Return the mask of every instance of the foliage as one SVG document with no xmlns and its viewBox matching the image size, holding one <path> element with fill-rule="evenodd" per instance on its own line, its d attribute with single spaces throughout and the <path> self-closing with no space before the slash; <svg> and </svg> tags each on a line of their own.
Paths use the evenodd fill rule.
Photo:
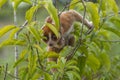
<svg viewBox="0 0 120 80">
<path fill-rule="evenodd" d="M 19 71 L 18 78 L 20 78 L 20 80 L 34 80 L 38 79 L 51 80 L 99 80 L 116 80 L 120 79 L 119 74 L 120 74 L 119 70 L 120 70 L 120 58 L 119 54 L 114 57 L 110 57 L 109 52 L 110 54 L 111 46 L 112 44 L 110 40 L 113 34 L 119 38 L 120 36 L 120 19 L 118 16 L 118 7 L 115 1 L 116 0 L 102 0 L 98 0 L 98 3 L 86 2 L 85 3 L 87 9 L 87 13 L 86 18 L 92 21 L 95 27 L 95 28 L 91 33 L 86 35 L 86 30 L 84 27 L 82 43 L 73 58 L 67 61 L 65 57 L 69 54 L 69 50 L 73 49 L 71 48 L 73 47 L 66 47 L 58 54 L 54 52 L 47 52 L 46 49 L 46 44 L 41 40 L 44 38 L 43 33 L 41 29 L 41 26 L 38 25 L 39 21 L 34 19 L 38 10 L 42 7 L 44 7 L 48 12 L 51 17 L 54 20 L 55 24 L 55 28 L 54 26 L 47 23 L 46 25 L 54 32 L 56 36 L 60 36 L 58 35 L 59 25 L 59 21 L 58 12 L 56 8 L 52 4 L 51 0 L 35 0 L 35 3 L 29 0 L 12 0 L 14 3 L 13 7 L 16 11 L 20 3 L 25 2 L 36 5 L 32 5 L 30 9 L 26 12 L 26 16 L 25 17 L 28 22 L 29 23 L 21 28 L 17 26 L 12 25 L 4 26 L 4 27 L 0 29 L 0 38 L 9 32 L 10 34 L 8 38 L 9 39 L 4 40 L 0 43 L 0 47 L 4 47 L 10 45 L 14 46 L 14 45 L 22 47 L 22 49 L 19 54 L 19 59 L 15 62 L 13 66 L 14 68 L 19 66 Z M 69 8 L 72 9 L 81 10 L 81 12 L 84 12 L 84 8 L 81 1 L 77 0 L 71 0 L 71 2 Z M 75 32 L 73 33 L 76 38 L 76 42 L 78 39 L 80 34 L 81 28 L 79 28 L 81 24 L 75 24 Z M 59 58 L 58 59 L 57 63 L 53 62 L 47 62 L 47 58 L 51 57 Z M 0 74 L 4 73 L 5 69 L 0 65 Z M 1 0 L 0 3 L 0 7 L 2 7 L 4 3 L 5 5 L 6 0 Z M 14 36 L 16 32 L 18 34 L 18 38 L 14 40 Z M 53 69 L 57 69 L 57 71 L 53 73 L 50 71 Z"/>
</svg>

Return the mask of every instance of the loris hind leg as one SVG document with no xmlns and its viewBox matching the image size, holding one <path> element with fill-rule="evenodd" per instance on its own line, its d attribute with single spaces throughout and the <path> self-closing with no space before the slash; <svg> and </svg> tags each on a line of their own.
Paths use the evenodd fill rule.
<svg viewBox="0 0 120 80">
<path fill-rule="evenodd" d="M 70 37 L 69 35 L 68 44 L 70 46 L 74 46 L 75 38 L 72 34 Z"/>
</svg>

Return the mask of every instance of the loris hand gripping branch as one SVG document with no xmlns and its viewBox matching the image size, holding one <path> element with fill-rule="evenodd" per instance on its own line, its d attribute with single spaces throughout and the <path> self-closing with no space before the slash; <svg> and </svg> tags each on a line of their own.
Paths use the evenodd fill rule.
<svg viewBox="0 0 120 80">
<path fill-rule="evenodd" d="M 60 36 L 59 38 L 56 37 L 54 33 L 50 30 L 48 26 L 44 25 L 42 29 L 43 31 L 43 33 L 46 38 L 47 39 L 43 39 L 47 45 L 47 50 L 49 51 L 53 51 L 57 53 L 59 53 L 66 45 L 71 46 L 75 45 L 74 44 L 75 39 L 73 35 L 71 33 L 73 30 L 74 29 L 73 24 L 75 21 L 82 22 L 83 18 L 83 16 L 74 10 L 68 10 L 70 11 L 65 11 L 61 13 L 59 19 L 60 17 L 60 28 L 59 32 Z M 86 18 L 84 21 L 84 25 L 86 25 L 88 29 L 94 28 L 93 27 L 93 26 Z M 50 24 L 54 25 L 54 24 L 53 20 L 49 17 L 47 17 L 45 21 L 46 23 L 50 23 Z M 49 58 L 48 62 L 49 61 L 57 61 L 57 58 Z"/>
</svg>

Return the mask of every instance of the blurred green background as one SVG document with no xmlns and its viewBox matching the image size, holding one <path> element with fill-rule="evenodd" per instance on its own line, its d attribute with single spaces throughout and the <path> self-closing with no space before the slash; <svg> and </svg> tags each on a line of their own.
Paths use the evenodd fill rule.
<svg viewBox="0 0 120 80">
<path fill-rule="evenodd" d="M 5 26 L 6 25 L 10 25 L 14 24 L 13 11 L 13 10 L 12 6 L 9 2 L 5 4 L 0 10 L 0 28 Z M 0 48 L 0 66 L 3 65 L 5 66 L 7 62 L 8 64 L 9 71 L 10 70 L 12 71 L 13 70 L 14 56 L 14 47 L 8 46 L 6 47 Z M 25 13 L 30 7 L 30 5 L 24 3 L 20 5 L 17 11 L 17 23 L 18 25 L 16 26 L 21 26 L 25 21 Z M 38 12 L 37 17 L 38 15 L 37 20 L 41 20 L 38 22 L 40 23 L 40 27 L 43 25 L 44 21 L 44 20 L 48 15 L 47 11 L 44 10 L 46 9 L 42 8 L 39 10 L 39 14 Z M 118 54 L 120 54 L 120 42 L 118 43 L 113 43 L 112 46 L 110 53 L 110 56 L 113 57 L 117 55 Z M 59 6 L 60 4 L 60 8 L 61 10 L 65 2 L 64 1 L 66 0 L 60 0 Z M 7 38 L 9 33 L 8 33 L 0 39 L 0 44 L 1 42 L 2 41 Z M 116 0 L 117 3 L 120 8 L 120 0 Z M 111 35 L 111 38 L 116 39 L 114 38 L 119 39 L 113 35 Z M 0 76 L 0 80 L 3 79 L 1 75 Z M 113 36 L 115 37 L 112 37 Z"/>
</svg>

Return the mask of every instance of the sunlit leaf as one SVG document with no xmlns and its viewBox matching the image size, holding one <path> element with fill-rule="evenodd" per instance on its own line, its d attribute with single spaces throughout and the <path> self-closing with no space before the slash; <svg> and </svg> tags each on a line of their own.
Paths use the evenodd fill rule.
<svg viewBox="0 0 120 80">
<path fill-rule="evenodd" d="M 35 12 L 38 8 L 40 6 L 34 6 L 32 7 L 26 12 L 25 19 L 29 21 L 27 22 L 31 22 Z"/>
<path fill-rule="evenodd" d="M 57 29 L 56 30 L 55 26 L 51 25 L 53 24 L 47 23 L 46 24 L 54 33 L 58 38 L 60 36 Z"/>
<path fill-rule="evenodd" d="M 31 4 L 31 1 L 29 0 L 12 0 L 14 10 L 16 10 L 21 3 L 24 2 Z"/>
<path fill-rule="evenodd" d="M 113 12 L 117 15 L 118 14 L 118 10 L 119 10 L 115 0 L 107 0 L 108 6 L 109 8 L 113 10 Z"/>
<path fill-rule="evenodd" d="M 45 7 L 47 10 L 50 16 L 53 20 L 55 22 L 55 26 L 58 32 L 59 28 L 59 21 L 58 14 L 57 10 L 52 3 L 52 0 L 47 0 L 49 1 L 46 1 Z"/>
<path fill-rule="evenodd" d="M 25 50 L 23 50 L 20 54 L 20 58 L 24 58 L 27 52 L 26 48 Z"/>
<path fill-rule="evenodd" d="M 39 51 L 43 53 L 44 52 L 42 48 L 38 45 L 34 44 L 34 47 L 38 49 Z"/>
<path fill-rule="evenodd" d="M 97 29 L 99 28 L 100 18 L 99 13 L 98 15 L 98 10 L 97 6 L 93 3 L 91 2 L 89 2 L 85 5 L 87 6 L 87 10 L 88 10 L 91 16 L 93 24 L 94 24 L 96 30 Z"/>
<path fill-rule="evenodd" d="M 9 39 L 7 40 L 3 40 L 5 41 L 1 42 L 0 47 L 11 45 L 21 45 L 21 46 L 25 44 L 25 42 L 20 40 L 13 39 Z"/>
<path fill-rule="evenodd" d="M 16 32 L 17 33 L 20 29 L 20 27 L 16 27 L 18 28 L 13 29 L 11 33 L 10 34 L 9 38 L 11 39 L 14 38 Z"/>
<path fill-rule="evenodd" d="M 16 61 L 13 67 L 15 68 L 17 66 L 19 66 L 17 65 L 24 61 L 24 58 L 21 58 L 17 60 L 17 63 Z"/>
<path fill-rule="evenodd" d="M 76 3 L 80 3 L 79 0 L 72 0 L 70 4 L 70 7 L 68 8 L 72 9 L 78 4 Z"/>
<path fill-rule="evenodd" d="M 35 39 L 39 41 L 40 39 L 40 37 L 37 30 L 32 26 L 29 26 L 27 27 L 31 33 L 35 38 Z"/>
<path fill-rule="evenodd" d="M 51 78 L 50 74 L 46 73 L 44 73 L 44 80 L 52 80 L 52 76 Z"/>
<path fill-rule="evenodd" d="M 0 0 L 0 8 L 8 1 L 6 0 Z"/>
<path fill-rule="evenodd" d="M 0 36 L 1 38 L 4 34 L 13 29 L 17 27 L 13 25 L 9 25 L 7 26 L 6 26 L 0 29 Z"/>
<path fill-rule="evenodd" d="M 50 51 L 51 52 L 47 52 L 47 57 L 50 58 L 54 58 L 52 57 L 57 58 L 60 57 L 58 56 L 60 55 L 54 52 Z"/>
</svg>

